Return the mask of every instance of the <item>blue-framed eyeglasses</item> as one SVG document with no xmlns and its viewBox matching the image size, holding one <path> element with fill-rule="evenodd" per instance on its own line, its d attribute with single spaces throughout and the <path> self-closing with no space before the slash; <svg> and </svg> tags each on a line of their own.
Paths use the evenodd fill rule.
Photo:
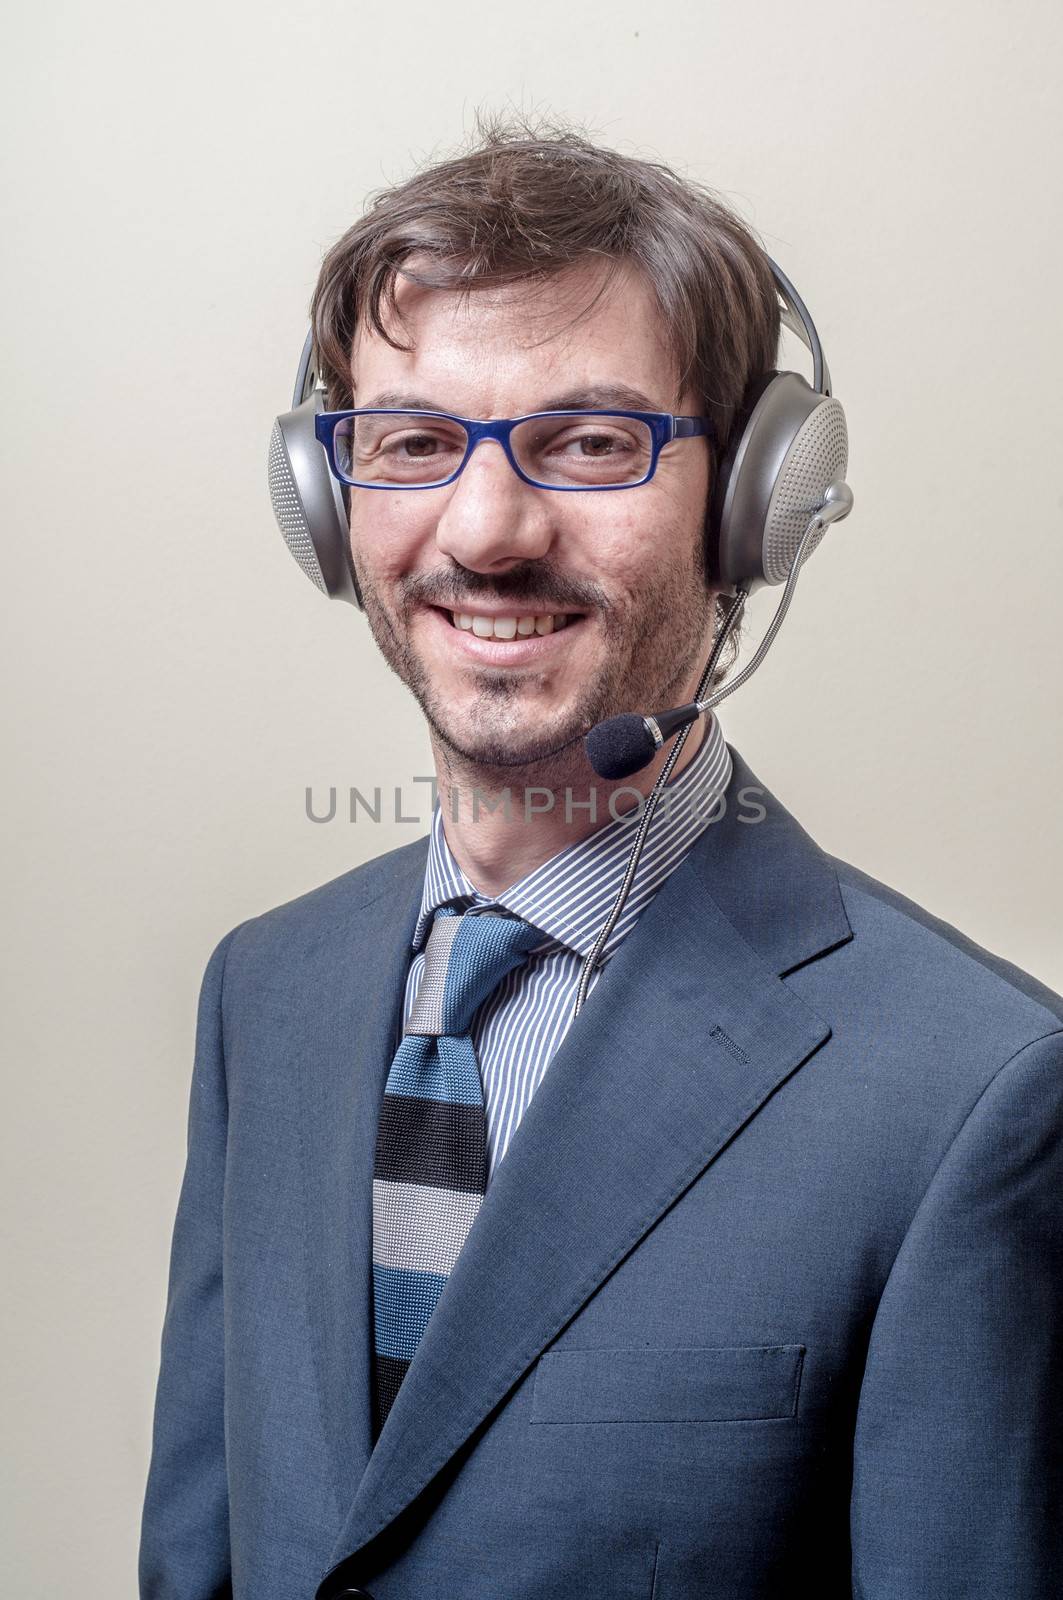
<svg viewBox="0 0 1063 1600">
<path fill-rule="evenodd" d="M 315 419 L 315 435 L 327 453 L 330 469 L 339 481 L 353 487 L 390 490 L 435 488 L 455 481 L 482 440 L 497 440 L 517 476 L 533 487 L 572 492 L 634 488 L 652 479 L 662 449 L 674 440 L 704 436 L 716 442 L 712 419 L 641 411 L 546 411 L 517 418 L 479 421 L 427 410 L 360 409 L 318 413 Z"/>
</svg>

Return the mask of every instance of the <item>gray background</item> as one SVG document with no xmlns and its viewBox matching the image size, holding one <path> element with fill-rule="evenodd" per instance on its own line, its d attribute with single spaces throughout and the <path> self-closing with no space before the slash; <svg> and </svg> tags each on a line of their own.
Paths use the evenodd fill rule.
<svg viewBox="0 0 1063 1600">
<path fill-rule="evenodd" d="M 2 793 L 8 917 L 4 957 L 6 1215 L 4 1592 L 33 1600 L 75 1587 L 81 1600 L 132 1594 L 172 1217 L 181 1172 L 196 993 L 209 950 L 229 927 L 425 830 L 428 748 L 417 709 L 378 659 L 362 618 L 319 597 L 288 557 L 269 511 L 264 466 L 272 415 L 287 404 L 320 255 L 378 188 L 461 140 L 478 106 L 574 116 L 606 144 L 664 160 L 714 187 L 754 227 L 811 306 L 849 419 L 855 514 L 827 535 L 766 666 L 720 713 L 725 733 L 821 844 L 890 883 L 1056 988 L 1063 988 L 1060 894 L 1060 421 L 1059 16 L 1047 3 L 709 4 L 656 9 L 642 3 L 505 5 L 188 3 L 167 7 L 99 0 L 23 7 L 5 28 L 3 234 L 6 775 Z M 415 823 L 313 825 L 304 814 L 304 788 L 332 786 L 406 786 Z M 757 636 L 774 601 L 761 594 L 751 608 Z"/>
</svg>

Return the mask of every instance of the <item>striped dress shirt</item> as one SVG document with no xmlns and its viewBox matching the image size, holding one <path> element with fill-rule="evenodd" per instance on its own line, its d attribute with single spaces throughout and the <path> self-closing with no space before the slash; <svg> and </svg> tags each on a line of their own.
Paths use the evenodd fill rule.
<svg viewBox="0 0 1063 1600">
<path fill-rule="evenodd" d="M 582 966 L 606 919 L 625 872 L 639 811 L 610 821 L 585 838 L 565 848 L 493 898 L 476 891 L 447 845 L 439 803 L 433 812 L 421 907 L 412 942 L 414 954 L 406 981 L 404 1019 L 410 1016 L 425 966 L 423 950 L 437 907 L 456 902 L 460 909 L 498 907 L 522 917 L 544 933 L 544 940 L 480 1007 L 470 1028 L 483 1083 L 487 1128 L 489 1183 L 569 1026 Z M 590 983 L 592 989 L 607 963 L 665 880 L 678 867 L 705 828 L 720 815 L 720 799 L 731 777 L 732 760 L 715 715 L 710 715 L 699 750 L 662 793 L 628 898 Z"/>
</svg>

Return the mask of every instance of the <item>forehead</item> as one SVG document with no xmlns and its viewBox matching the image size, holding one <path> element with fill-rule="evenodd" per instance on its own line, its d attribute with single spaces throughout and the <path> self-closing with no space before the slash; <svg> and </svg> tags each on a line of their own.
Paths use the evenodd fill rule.
<svg viewBox="0 0 1063 1600">
<path fill-rule="evenodd" d="M 352 346 L 351 366 L 355 406 L 419 406 L 485 417 L 510 415 L 562 405 L 569 397 L 597 391 L 600 401 L 594 408 L 675 410 L 679 404 L 676 367 L 662 314 L 648 282 L 638 270 L 622 262 L 606 287 L 603 266 L 583 263 L 542 281 L 524 280 L 497 288 L 474 288 L 469 292 L 423 288 L 399 277 L 396 298 L 402 323 L 386 318 L 388 330 L 412 348 L 398 351 L 361 323 Z"/>
</svg>

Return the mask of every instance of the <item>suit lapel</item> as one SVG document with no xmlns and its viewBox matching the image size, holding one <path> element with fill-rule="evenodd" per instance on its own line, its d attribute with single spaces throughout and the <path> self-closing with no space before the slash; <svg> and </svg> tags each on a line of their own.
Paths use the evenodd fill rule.
<svg viewBox="0 0 1063 1600">
<path fill-rule="evenodd" d="M 852 935 L 828 861 L 732 751 L 736 763 L 724 820 L 712 826 L 662 888 L 613 959 L 554 1058 L 498 1171 L 358 1485 L 332 1556 L 339 1565 L 362 1549 L 405 1509 L 457 1451 L 621 1260 L 775 1090 L 831 1032 L 779 977 Z M 368 1196 L 376 1104 L 358 1111 L 362 1120 L 348 1168 Z M 347 1402 L 368 1406 L 368 1373 L 359 1362 L 350 1379 L 365 1391 Z M 366 1259 L 365 1233 L 356 1242 L 359 1270 Z"/>
</svg>

